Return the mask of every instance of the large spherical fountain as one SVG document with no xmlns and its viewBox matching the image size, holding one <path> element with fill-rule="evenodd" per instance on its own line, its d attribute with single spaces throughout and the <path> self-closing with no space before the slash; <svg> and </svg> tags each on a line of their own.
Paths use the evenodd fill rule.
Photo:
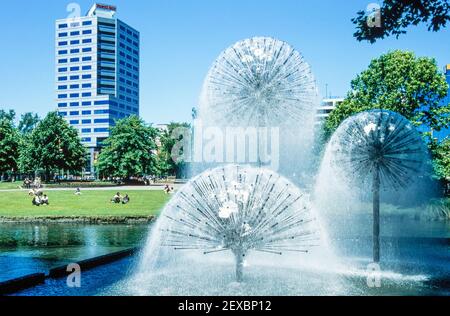
<svg viewBox="0 0 450 316">
<path fill-rule="evenodd" d="M 420 174 L 426 159 L 426 152 L 423 141 L 416 129 L 406 118 L 394 112 L 383 110 L 373 110 L 360 113 L 349 118 L 342 123 L 332 137 L 329 147 L 331 151 L 331 163 L 337 174 L 348 181 L 354 188 L 361 187 L 371 187 L 373 195 L 373 262 L 380 262 L 380 188 L 400 190 L 406 187 Z"/>
<path fill-rule="evenodd" d="M 200 253 L 205 256 L 215 253 L 231 251 L 235 258 L 237 280 L 242 282 L 244 262 L 251 251 L 281 255 L 288 252 L 308 253 L 309 249 L 319 244 L 319 236 L 309 204 L 307 196 L 286 179 L 269 170 L 235 166 L 227 166 L 207 171 L 192 180 L 180 190 L 163 212 L 161 220 L 165 222 L 161 227 L 161 246 L 173 248 L 178 251 L 191 251 Z"/>
<path fill-rule="evenodd" d="M 211 124 L 233 126 L 277 126 L 293 124 L 297 125 L 301 122 L 305 122 L 313 115 L 317 102 L 317 90 L 314 78 L 308 65 L 302 56 L 287 43 L 268 37 L 255 37 L 238 42 L 221 53 L 209 71 L 204 84 L 200 102 L 200 116 Z"/>
</svg>

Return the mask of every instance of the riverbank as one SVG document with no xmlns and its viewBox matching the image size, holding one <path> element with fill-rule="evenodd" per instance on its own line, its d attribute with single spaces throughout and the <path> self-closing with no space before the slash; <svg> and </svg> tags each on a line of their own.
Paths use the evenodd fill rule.
<svg viewBox="0 0 450 316">
<path fill-rule="evenodd" d="M 0 217 L 0 224 L 10 223 L 19 224 L 23 223 L 42 224 L 73 224 L 96 225 L 111 225 L 124 224 L 128 225 L 133 224 L 145 224 L 153 222 L 157 217 L 153 215 L 148 216 L 105 216 L 101 217 L 97 216 L 47 216 L 35 217 L 31 216 L 25 217 Z"/>
</svg>

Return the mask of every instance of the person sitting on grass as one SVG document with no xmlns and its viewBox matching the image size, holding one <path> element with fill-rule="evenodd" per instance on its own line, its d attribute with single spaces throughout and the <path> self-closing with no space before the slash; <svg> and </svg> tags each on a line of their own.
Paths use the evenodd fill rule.
<svg viewBox="0 0 450 316">
<path fill-rule="evenodd" d="M 44 194 L 41 200 L 41 205 L 49 205 L 49 200 L 48 196 Z"/>
<path fill-rule="evenodd" d="M 127 204 L 130 202 L 130 198 L 129 198 L 128 194 L 126 195 L 125 196 L 122 201 L 122 204 L 126 205 Z"/>
<path fill-rule="evenodd" d="M 117 192 L 115 196 L 112 198 L 111 202 L 117 204 L 119 204 L 121 201 L 121 197 L 120 192 Z"/>
<path fill-rule="evenodd" d="M 81 189 L 78 187 L 75 192 L 75 195 L 79 196 L 80 194 L 81 196 Z"/>
<path fill-rule="evenodd" d="M 40 206 L 42 203 L 41 198 L 37 195 L 36 194 L 33 198 L 32 203 L 33 206 Z"/>
</svg>

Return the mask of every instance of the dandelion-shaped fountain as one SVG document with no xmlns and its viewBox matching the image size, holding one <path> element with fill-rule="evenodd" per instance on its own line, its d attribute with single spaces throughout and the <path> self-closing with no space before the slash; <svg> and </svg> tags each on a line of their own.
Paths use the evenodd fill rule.
<svg viewBox="0 0 450 316">
<path fill-rule="evenodd" d="M 285 42 L 267 37 L 255 37 L 238 42 L 221 53 L 211 68 L 205 80 L 200 101 L 200 116 L 211 124 L 218 126 L 224 125 L 229 126 L 282 126 L 292 124 L 298 126 L 299 122 L 308 122 L 314 115 L 317 104 L 317 87 L 309 65 L 305 61 L 302 55 Z"/>
<path fill-rule="evenodd" d="M 383 110 L 373 110 L 360 113 L 345 120 L 339 127 L 330 142 L 332 165 L 339 175 L 348 180 L 352 185 L 363 187 L 368 186 L 372 188 L 373 198 L 373 262 L 380 262 L 380 188 L 400 190 L 406 187 L 412 182 L 414 177 L 420 174 L 426 159 L 426 151 L 420 135 L 413 125 L 404 117 L 394 112 Z"/>
<path fill-rule="evenodd" d="M 311 247 L 318 245 L 319 235 L 315 225 L 307 197 L 297 187 L 281 176 L 269 170 L 236 166 L 232 165 L 207 171 L 189 182 L 173 199 L 162 215 L 169 221 L 162 229 L 162 246 L 172 247 L 176 250 L 200 251 L 205 255 L 218 252 L 230 251 L 234 254 L 236 262 L 236 281 L 242 281 L 245 260 L 250 250 L 281 255 L 286 252 L 300 252 L 307 253 Z"/>
</svg>

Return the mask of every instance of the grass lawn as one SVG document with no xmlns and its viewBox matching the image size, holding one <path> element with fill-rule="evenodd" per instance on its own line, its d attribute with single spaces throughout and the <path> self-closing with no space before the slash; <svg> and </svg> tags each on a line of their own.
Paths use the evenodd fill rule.
<svg viewBox="0 0 450 316">
<path fill-rule="evenodd" d="M 131 202 L 126 205 L 110 203 L 111 199 L 117 191 L 84 191 L 81 196 L 76 196 L 73 191 L 49 191 L 45 192 L 49 197 L 50 205 L 37 207 L 32 205 L 32 198 L 28 196 L 27 192 L 0 192 L 0 217 L 56 217 L 60 216 L 64 217 L 83 216 L 103 217 L 124 216 L 143 216 L 158 215 L 170 197 L 163 192 L 159 191 L 142 191 L 120 192 L 123 194 L 129 193 Z"/>
<path fill-rule="evenodd" d="M 18 181 L 16 182 L 0 182 L 0 192 L 1 190 L 5 190 L 18 189 L 22 184 L 22 182 Z"/>
</svg>

